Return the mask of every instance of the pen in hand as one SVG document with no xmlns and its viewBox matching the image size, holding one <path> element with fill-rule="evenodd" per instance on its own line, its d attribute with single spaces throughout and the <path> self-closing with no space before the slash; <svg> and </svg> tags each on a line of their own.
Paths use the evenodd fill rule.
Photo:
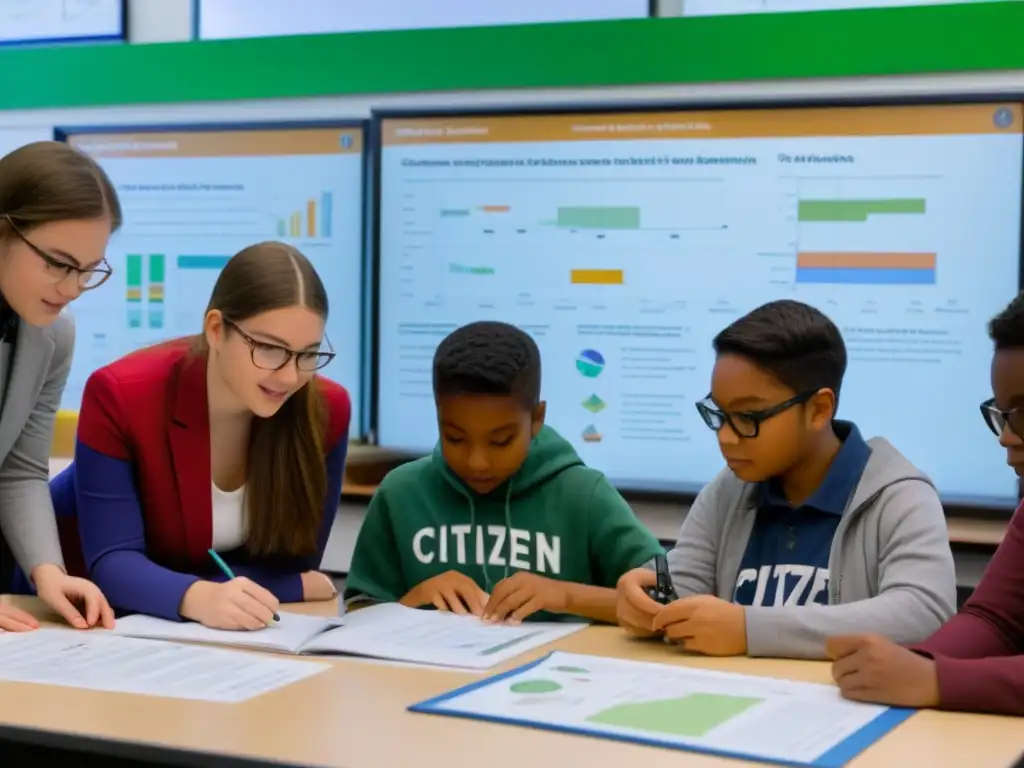
<svg viewBox="0 0 1024 768">
<path fill-rule="evenodd" d="M 232 580 L 236 578 L 236 576 L 228 565 L 212 547 L 208 551 L 215 563 L 228 579 Z M 272 617 L 275 622 L 280 622 L 280 618 L 279 614 L 275 612 Z"/>
</svg>

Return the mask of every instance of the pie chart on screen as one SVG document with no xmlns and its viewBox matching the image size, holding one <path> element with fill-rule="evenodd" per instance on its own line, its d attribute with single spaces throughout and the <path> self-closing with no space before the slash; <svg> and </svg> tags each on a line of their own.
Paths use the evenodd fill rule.
<svg viewBox="0 0 1024 768">
<path fill-rule="evenodd" d="M 605 359 L 602 354 L 595 350 L 590 349 L 586 349 L 579 353 L 576 362 L 576 366 L 579 373 L 588 378 L 595 378 L 600 375 L 605 366 Z"/>
</svg>

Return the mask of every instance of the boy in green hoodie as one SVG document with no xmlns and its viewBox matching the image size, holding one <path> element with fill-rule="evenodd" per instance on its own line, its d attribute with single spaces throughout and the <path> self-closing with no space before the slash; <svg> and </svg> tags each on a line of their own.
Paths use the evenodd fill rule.
<svg viewBox="0 0 1024 768">
<path fill-rule="evenodd" d="M 433 360 L 433 386 L 441 439 L 432 454 L 389 472 L 372 500 L 355 547 L 345 592 L 347 606 L 373 600 L 475 615 L 494 621 L 551 620 L 562 614 L 611 623 L 615 622 L 616 584 L 621 575 L 648 562 L 664 550 L 602 473 L 586 467 L 570 444 L 544 423 L 545 403 L 540 400 L 541 365 L 538 347 L 528 334 L 509 324 L 479 321 L 456 330 L 440 343 Z"/>
</svg>

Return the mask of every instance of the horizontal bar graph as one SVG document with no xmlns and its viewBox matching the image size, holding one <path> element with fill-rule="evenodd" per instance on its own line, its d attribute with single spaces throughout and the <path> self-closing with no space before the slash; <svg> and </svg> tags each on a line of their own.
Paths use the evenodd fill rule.
<svg viewBox="0 0 1024 768">
<path fill-rule="evenodd" d="M 619 269 L 572 269 L 570 276 L 572 284 L 583 285 L 624 285 L 624 271 Z"/>
<path fill-rule="evenodd" d="M 637 207 L 611 206 L 581 206 L 577 207 L 558 207 L 555 225 L 560 228 L 618 230 L 639 229 L 641 225 L 641 209 Z"/>
<path fill-rule="evenodd" d="M 441 218 L 460 218 L 469 217 L 471 214 L 471 209 L 467 208 L 459 208 L 457 209 L 441 209 L 440 214 Z"/>
<path fill-rule="evenodd" d="M 482 276 L 494 275 L 495 271 L 494 267 L 488 266 L 477 266 L 454 263 L 449 263 L 449 272 L 455 274 Z"/>
<path fill-rule="evenodd" d="M 813 284 L 914 285 L 932 285 L 936 283 L 937 258 L 935 253 L 919 252 L 801 252 L 797 254 L 795 279 L 797 283 Z"/>
<path fill-rule="evenodd" d="M 201 270 L 222 270 L 226 265 L 231 257 L 224 255 L 178 255 L 176 262 L 178 269 Z"/>
<path fill-rule="evenodd" d="M 500 213 L 509 213 L 511 210 L 511 206 L 507 205 L 486 205 L 480 206 L 480 210 L 485 213 L 495 214 Z"/>
<path fill-rule="evenodd" d="M 924 198 L 880 198 L 876 199 L 801 199 L 798 204 L 798 222 L 866 222 L 873 215 L 918 215 L 926 213 L 927 203 Z"/>
</svg>

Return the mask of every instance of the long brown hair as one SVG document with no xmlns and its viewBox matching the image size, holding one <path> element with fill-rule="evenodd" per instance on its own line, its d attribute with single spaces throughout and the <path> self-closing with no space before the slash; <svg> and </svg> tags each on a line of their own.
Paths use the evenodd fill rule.
<svg viewBox="0 0 1024 768">
<path fill-rule="evenodd" d="M 328 419 L 326 405 L 315 381 L 311 379 L 270 418 L 255 417 L 250 436 L 245 494 L 248 527 L 247 550 L 254 555 L 281 555 L 302 556 L 316 554 L 327 486 L 325 444 Z M 217 310 L 226 318 L 239 323 L 267 311 L 302 305 L 326 320 L 329 308 L 325 287 L 308 259 L 294 247 L 278 242 L 265 242 L 246 247 L 229 260 L 217 280 L 206 311 Z M 199 336 L 194 350 L 208 354 L 205 336 Z M 225 323 L 225 334 L 234 332 Z"/>
<path fill-rule="evenodd" d="M 122 211 L 116 191 L 108 176 L 92 158 L 64 143 L 53 141 L 40 141 L 25 145 L 0 158 L 0 216 L 7 216 L 22 233 L 27 233 L 36 227 L 52 222 L 109 218 L 112 233 L 122 225 Z M 0 218 L 0 240 L 15 237 L 6 218 Z"/>
</svg>

